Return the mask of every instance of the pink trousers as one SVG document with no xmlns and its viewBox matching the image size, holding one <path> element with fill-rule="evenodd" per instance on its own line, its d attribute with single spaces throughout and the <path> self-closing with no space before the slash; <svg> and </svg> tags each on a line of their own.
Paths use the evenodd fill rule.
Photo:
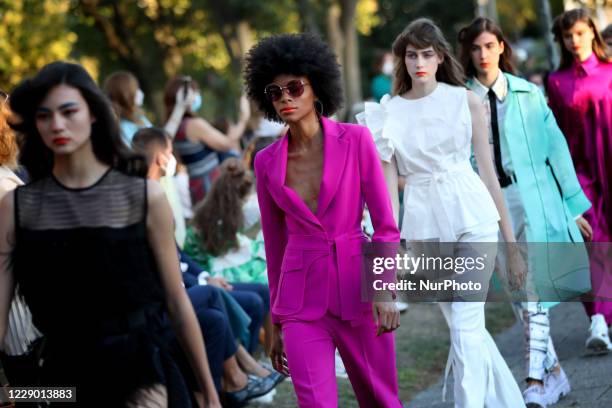
<svg viewBox="0 0 612 408">
<path fill-rule="evenodd" d="M 360 407 L 375 408 L 401 408 L 398 391 L 394 337 L 394 333 L 386 333 L 376 337 L 376 328 L 372 318 L 364 319 L 364 323 L 352 327 L 350 322 L 343 321 L 329 313 L 317 321 L 286 320 L 282 322 L 283 341 L 293 384 L 300 408 L 325 408 L 338 406 L 338 400 L 335 370 L 335 348 L 339 351 Z"/>
</svg>

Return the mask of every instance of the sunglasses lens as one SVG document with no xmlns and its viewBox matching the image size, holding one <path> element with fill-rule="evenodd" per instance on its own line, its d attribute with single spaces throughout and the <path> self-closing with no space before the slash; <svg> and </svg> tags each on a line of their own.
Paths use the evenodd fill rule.
<svg viewBox="0 0 612 408">
<path fill-rule="evenodd" d="M 267 95 L 268 99 L 272 101 L 276 101 L 280 99 L 282 95 L 282 89 L 277 85 L 267 85 L 265 89 L 265 94 Z"/>
<path fill-rule="evenodd" d="M 288 83 L 286 87 L 289 93 L 292 97 L 298 97 L 302 95 L 304 91 L 304 85 L 299 81 L 292 81 Z"/>
</svg>

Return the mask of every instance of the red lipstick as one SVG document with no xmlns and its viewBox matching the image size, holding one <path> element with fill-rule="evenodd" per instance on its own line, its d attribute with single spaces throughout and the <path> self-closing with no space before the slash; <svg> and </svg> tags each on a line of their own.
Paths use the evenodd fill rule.
<svg viewBox="0 0 612 408">
<path fill-rule="evenodd" d="M 282 113 L 290 113 L 296 110 L 296 108 L 294 107 L 285 107 L 287 108 L 283 108 L 279 111 Z"/>
<path fill-rule="evenodd" d="M 69 144 L 70 139 L 69 138 L 61 137 L 57 137 L 59 138 L 55 138 L 51 141 L 56 145 L 61 145 L 59 146 L 66 145 L 68 142 Z"/>
<path fill-rule="evenodd" d="M 416 71 L 416 76 L 421 77 L 426 76 L 427 74 L 427 72 L 422 71 L 418 71 L 417 73 Z"/>
</svg>

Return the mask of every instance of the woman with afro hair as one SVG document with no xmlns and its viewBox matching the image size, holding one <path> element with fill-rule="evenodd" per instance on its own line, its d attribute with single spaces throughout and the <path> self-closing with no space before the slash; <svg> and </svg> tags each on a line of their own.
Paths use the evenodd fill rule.
<svg viewBox="0 0 612 408">
<path fill-rule="evenodd" d="M 337 401 L 334 362 L 335 348 L 339 350 L 361 407 L 399 407 L 393 331 L 399 326 L 399 313 L 393 302 L 366 302 L 361 300 L 361 244 L 366 241 L 360 227 L 365 202 L 371 213 L 375 230 L 372 241 L 397 244 L 399 236 L 381 166 L 371 134 L 365 127 L 332 121 L 326 117 L 334 114 L 342 103 L 341 75 L 334 54 L 318 37 L 306 34 L 272 36 L 263 40 L 249 51 L 245 71 L 247 93 L 268 119 L 286 123 L 290 129 L 286 135 L 255 156 L 256 183 L 266 252 L 274 329 L 270 356 L 276 370 L 291 375 L 300 407 L 336 407 Z"/>
</svg>

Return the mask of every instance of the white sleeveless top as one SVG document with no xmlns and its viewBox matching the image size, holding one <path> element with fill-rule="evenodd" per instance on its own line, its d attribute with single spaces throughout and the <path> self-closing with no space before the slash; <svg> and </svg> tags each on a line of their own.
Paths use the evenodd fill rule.
<svg viewBox="0 0 612 408">
<path fill-rule="evenodd" d="M 467 89 L 440 82 L 432 93 L 422 98 L 411 100 L 398 96 L 385 95 L 379 104 L 366 102 L 364 112 L 358 115 L 357 121 L 371 130 L 381 159 L 387 163 L 395 156 L 400 174 L 406 177 L 406 186 L 404 192 L 404 216 L 400 237 L 409 240 L 438 239 L 444 242 L 454 242 L 461 234 L 498 221 L 499 215 L 491 196 L 483 183 L 470 164 L 472 133 L 471 116 L 467 99 Z"/>
</svg>

